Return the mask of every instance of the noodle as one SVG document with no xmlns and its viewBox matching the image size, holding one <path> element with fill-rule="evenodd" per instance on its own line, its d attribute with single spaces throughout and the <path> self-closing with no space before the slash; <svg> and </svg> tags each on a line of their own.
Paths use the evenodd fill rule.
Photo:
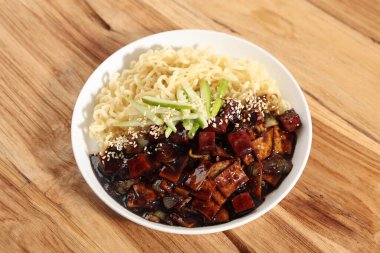
<svg viewBox="0 0 380 253">
<path fill-rule="evenodd" d="M 106 87 L 102 88 L 96 99 L 96 104 L 93 115 L 94 121 L 90 126 L 90 135 L 97 140 L 100 146 L 103 146 L 106 141 L 125 130 L 112 126 L 116 122 L 130 120 L 137 116 L 132 114 L 135 110 L 129 104 L 126 98 L 139 100 L 146 95 L 168 99 L 176 99 L 176 90 L 183 82 L 192 87 L 195 91 L 199 90 L 200 80 L 206 80 L 210 85 L 212 94 L 215 94 L 219 81 L 223 78 L 229 80 L 229 91 L 227 95 L 233 98 L 242 100 L 248 91 L 252 91 L 255 95 L 273 94 L 277 94 L 278 108 L 288 105 L 281 101 L 279 92 L 273 81 L 268 75 L 264 67 L 252 61 L 240 59 L 238 60 L 223 56 L 213 54 L 209 49 L 205 50 L 190 48 L 186 48 L 175 50 L 171 47 L 158 50 L 150 50 L 140 56 L 138 60 L 130 62 L 130 68 L 126 69 L 121 73 L 116 74 L 109 82 Z"/>
</svg>

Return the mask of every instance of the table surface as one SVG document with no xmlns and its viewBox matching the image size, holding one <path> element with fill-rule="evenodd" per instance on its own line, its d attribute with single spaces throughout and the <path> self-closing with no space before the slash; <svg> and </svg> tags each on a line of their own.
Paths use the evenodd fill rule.
<svg viewBox="0 0 380 253">
<path fill-rule="evenodd" d="M 63 1 L 2 1 L 0 11 L 0 213 L 0 252 L 134 252 L 138 251 L 155 252 L 179 251 L 188 252 L 285 252 L 290 251 L 311 252 L 380 252 L 380 25 L 380 2 L 373 0 L 358 1 L 319 0 L 235 1 L 140 1 L 67 0 Z M 162 31 L 186 28 L 194 28 L 216 30 L 247 39 L 269 51 L 289 68 L 304 91 L 312 113 L 313 127 L 313 143 L 310 158 L 303 174 L 296 186 L 284 200 L 267 214 L 242 227 L 221 233 L 189 236 L 168 234 L 151 230 L 135 224 L 121 217 L 100 201 L 86 184 L 75 164 L 70 142 L 70 122 L 75 101 L 85 81 L 96 67 L 113 52 L 138 38 Z"/>
</svg>

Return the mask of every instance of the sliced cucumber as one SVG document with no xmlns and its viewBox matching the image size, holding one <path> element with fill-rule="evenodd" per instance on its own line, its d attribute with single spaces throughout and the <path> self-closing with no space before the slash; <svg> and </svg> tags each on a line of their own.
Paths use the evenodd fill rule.
<svg viewBox="0 0 380 253">
<path fill-rule="evenodd" d="M 207 119 L 209 119 L 211 115 L 210 108 L 211 110 L 211 89 L 208 83 L 204 80 L 203 80 L 200 87 L 201 97 L 204 103 L 205 109 L 206 109 Z"/>
<path fill-rule="evenodd" d="M 171 120 L 176 121 L 191 120 L 197 119 L 199 116 L 199 115 L 195 113 L 190 113 L 192 114 L 189 114 L 185 116 L 174 116 L 170 118 Z"/>
<path fill-rule="evenodd" d="M 167 129 L 166 127 L 165 134 L 165 138 L 169 138 L 169 137 L 173 131 L 172 129 L 168 127 Z"/>
<path fill-rule="evenodd" d="M 191 138 L 192 139 L 195 135 L 200 126 L 198 122 L 195 122 L 193 125 L 193 126 L 189 132 L 188 134 L 190 139 Z"/>
<path fill-rule="evenodd" d="M 190 101 L 191 102 L 195 102 L 200 99 L 200 98 L 196 92 L 189 86 L 185 83 L 182 83 L 182 86 L 188 96 L 188 97 Z"/>
<path fill-rule="evenodd" d="M 160 125 L 164 124 L 164 121 L 153 112 L 147 108 L 147 107 L 142 104 L 139 103 L 134 100 L 130 99 L 127 99 L 128 102 L 137 110 L 142 114 L 144 115 L 149 119 L 155 123 L 153 124 Z"/>
<path fill-rule="evenodd" d="M 225 95 L 228 89 L 228 80 L 225 79 L 221 79 L 217 91 L 215 98 L 214 104 L 213 104 L 211 112 L 211 116 L 214 117 L 217 115 L 223 103 L 222 97 Z"/>
<path fill-rule="evenodd" d="M 149 96 L 144 96 L 143 98 L 142 96 L 142 101 L 147 104 L 155 106 L 167 107 L 171 108 L 180 109 L 191 109 L 193 108 L 192 105 L 185 103 L 177 101 L 170 100 L 158 98 L 156 98 Z"/>
<path fill-rule="evenodd" d="M 205 117 L 199 116 L 196 120 L 196 121 L 202 129 L 206 128 L 208 126 L 208 122 L 206 118 Z"/>
<path fill-rule="evenodd" d="M 177 130 L 174 122 L 171 118 L 169 119 L 165 119 L 164 122 L 166 124 L 168 128 L 172 129 L 173 132 L 177 132 Z"/>
<path fill-rule="evenodd" d="M 193 120 L 186 119 L 182 122 L 184 128 L 186 129 L 184 130 L 190 131 L 193 126 Z"/>
</svg>

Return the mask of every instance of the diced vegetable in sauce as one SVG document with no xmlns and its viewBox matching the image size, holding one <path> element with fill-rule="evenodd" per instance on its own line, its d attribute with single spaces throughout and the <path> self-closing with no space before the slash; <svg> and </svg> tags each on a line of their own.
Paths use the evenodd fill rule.
<svg viewBox="0 0 380 253">
<path fill-rule="evenodd" d="M 260 137 L 252 141 L 252 145 L 253 151 L 257 159 L 258 160 L 262 160 L 266 159 L 270 155 L 272 151 L 273 141 L 273 128 L 272 128 L 267 131 L 263 133 Z"/>
<path fill-rule="evenodd" d="M 245 211 L 254 207 L 254 203 L 253 200 L 248 192 L 243 192 L 245 193 L 242 193 L 233 197 L 231 201 L 235 212 L 238 213 Z"/>
<path fill-rule="evenodd" d="M 163 133 L 152 135 L 148 133 L 142 137 L 141 144 L 117 150 L 113 147 L 108 147 L 103 153 L 89 156 L 95 174 L 106 191 L 124 207 L 149 221 L 192 228 L 202 226 L 209 226 L 224 223 L 245 215 L 258 207 L 269 193 L 274 190 L 291 171 L 293 165 L 291 160 L 296 144 L 296 130 L 302 125 L 299 116 L 294 110 L 287 110 L 283 115 L 265 114 L 249 110 L 233 99 L 227 98 L 215 117 L 210 117 L 213 105 L 209 100 L 209 84 L 205 83 L 200 95 L 185 85 L 177 97 L 178 101 L 167 101 L 146 97 L 145 102 L 153 104 L 158 104 L 178 109 L 174 117 L 196 114 L 191 121 L 174 122 L 176 131 L 171 130 L 167 139 Z M 185 102 L 195 101 L 202 98 L 202 106 L 206 112 L 194 112 Z M 149 107 L 139 102 L 131 101 L 138 111 Z M 164 118 L 153 118 L 153 111 L 148 116 L 162 125 Z M 204 129 L 206 118 L 210 124 Z M 249 117 L 244 122 L 244 117 Z"/>
<path fill-rule="evenodd" d="M 215 182 L 219 190 L 225 197 L 229 197 L 229 196 L 246 182 L 249 180 L 249 179 L 244 172 L 239 163 L 236 162 L 233 164 L 221 173 L 215 178 Z"/>
</svg>

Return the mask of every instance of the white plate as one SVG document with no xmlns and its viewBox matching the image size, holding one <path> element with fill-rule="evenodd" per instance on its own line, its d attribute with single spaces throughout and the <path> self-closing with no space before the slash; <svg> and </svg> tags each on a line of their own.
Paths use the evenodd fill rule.
<svg viewBox="0 0 380 253">
<path fill-rule="evenodd" d="M 73 114 L 71 132 L 73 152 L 78 166 L 85 180 L 98 197 L 116 212 L 134 222 L 150 228 L 166 232 L 184 234 L 202 234 L 222 231 L 238 227 L 259 217 L 277 205 L 289 192 L 298 180 L 306 164 L 310 152 L 312 137 L 312 126 L 310 112 L 304 96 L 297 82 L 287 69 L 275 58 L 267 52 L 254 44 L 245 40 L 229 35 L 213 31 L 197 30 L 175 30 L 152 35 L 143 38 L 129 44 L 117 51 L 99 65 L 89 78 L 82 89 L 76 103 Z M 89 154 L 99 151 L 95 141 L 91 140 L 88 134 L 88 128 L 91 123 L 96 94 L 105 84 L 109 78 L 117 72 L 128 66 L 130 61 L 137 59 L 140 54 L 151 48 L 157 48 L 162 46 L 183 47 L 212 47 L 218 53 L 237 58 L 248 58 L 263 64 L 271 76 L 275 79 L 284 99 L 290 102 L 301 118 L 303 125 L 298 134 L 296 149 L 292 160 L 294 165 L 293 169 L 276 190 L 269 194 L 261 205 L 251 213 L 245 216 L 220 225 L 195 228 L 187 228 L 154 223 L 130 212 L 109 196 L 98 181 L 91 167 Z"/>
</svg>

